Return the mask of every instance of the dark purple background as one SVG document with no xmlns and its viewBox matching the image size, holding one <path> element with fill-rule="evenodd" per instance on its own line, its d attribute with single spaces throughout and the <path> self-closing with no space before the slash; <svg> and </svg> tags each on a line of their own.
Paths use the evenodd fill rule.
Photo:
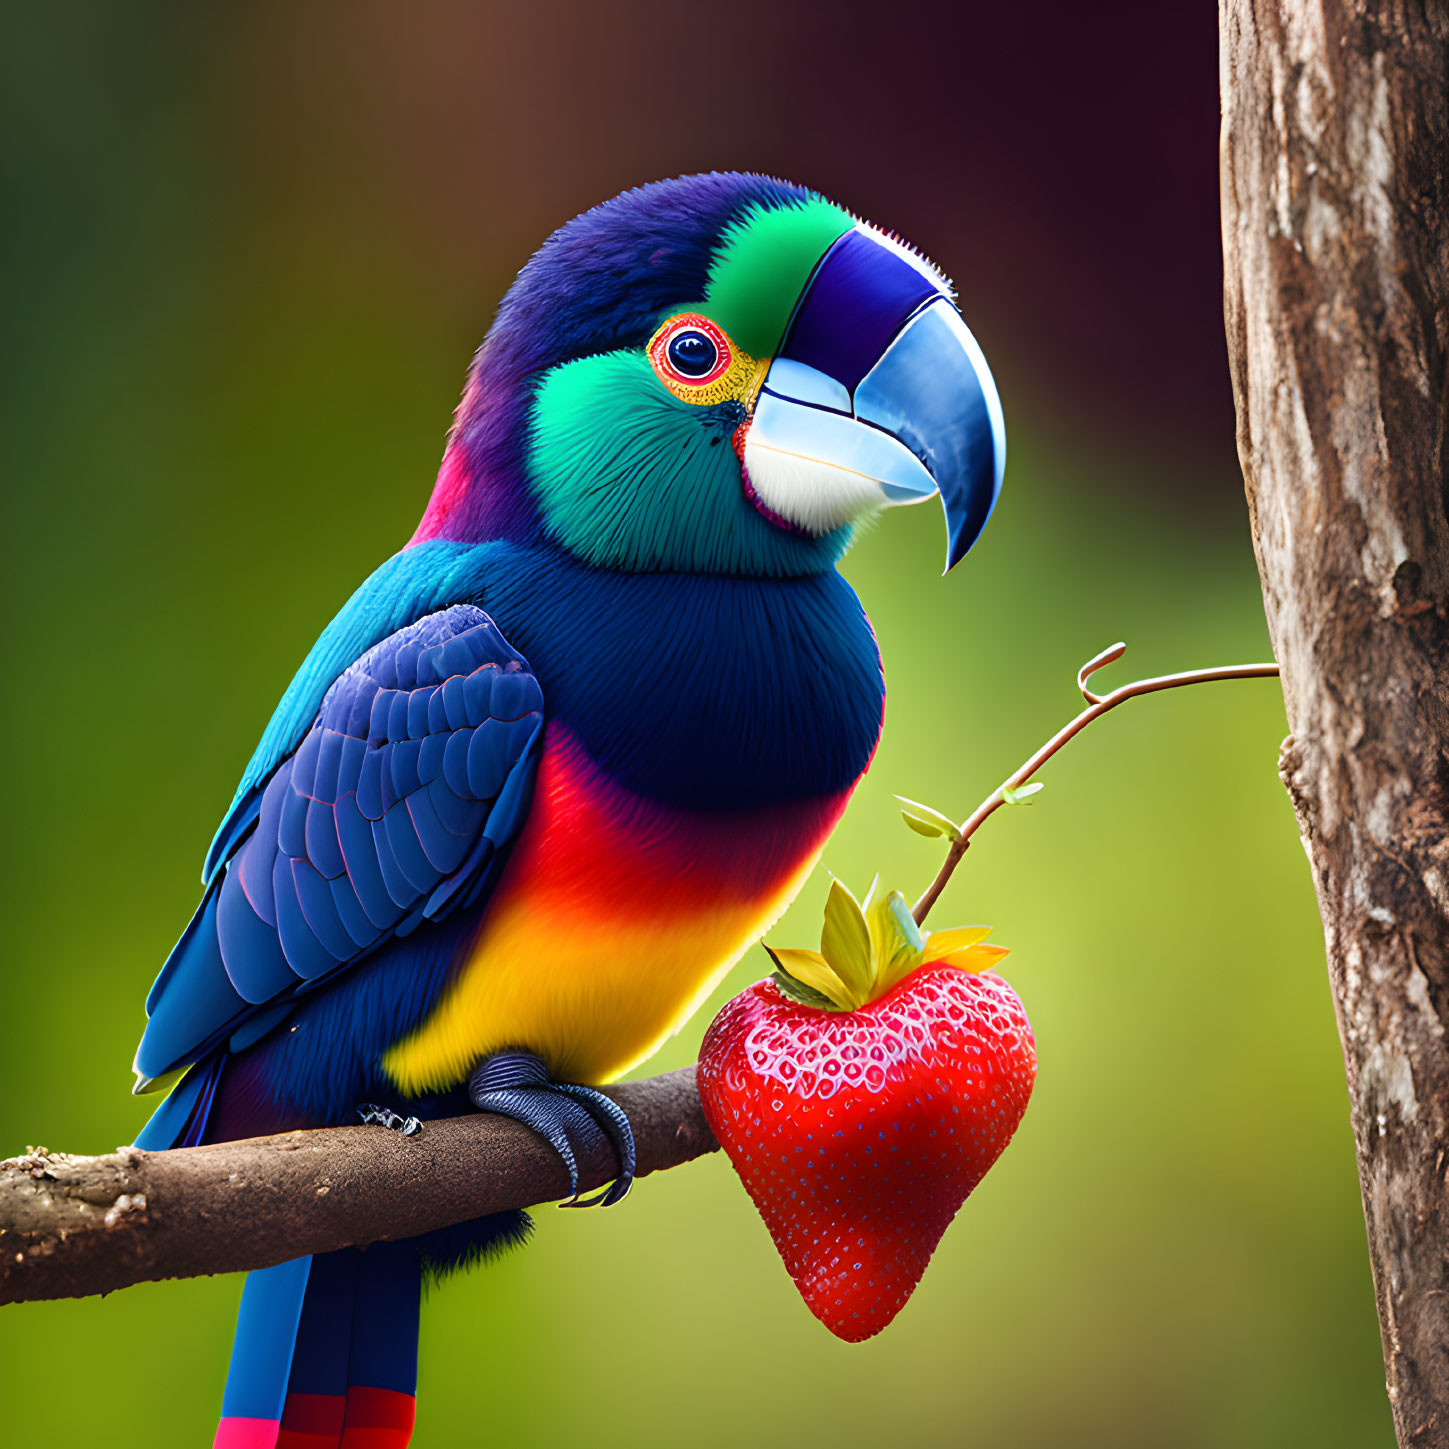
<svg viewBox="0 0 1449 1449">
<path fill-rule="evenodd" d="M 969 6 L 949 3 L 738 6 L 428 6 L 450 23 L 417 25 L 394 3 L 333 7 L 273 7 L 241 34 L 216 33 L 210 96 L 238 229 L 277 244 L 294 228 L 326 236 L 335 247 L 387 234 L 406 265 L 460 293 L 459 325 L 478 332 L 508 274 L 565 215 L 641 180 L 706 167 L 764 169 L 810 184 L 922 246 L 957 282 L 965 312 L 1008 384 L 1025 379 L 1037 424 L 1118 440 L 1133 436 L 1159 471 L 1186 448 L 1190 465 L 1163 486 L 1197 486 L 1205 473 L 1228 484 L 1222 506 L 1239 509 L 1222 325 L 1217 175 L 1216 27 L 1213 6 L 1125 3 L 1109 6 Z"/>
</svg>

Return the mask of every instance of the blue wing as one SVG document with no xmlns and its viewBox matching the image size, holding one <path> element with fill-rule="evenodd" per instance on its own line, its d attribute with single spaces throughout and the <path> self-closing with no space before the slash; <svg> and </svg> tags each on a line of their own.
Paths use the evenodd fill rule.
<svg viewBox="0 0 1449 1449">
<path fill-rule="evenodd" d="M 294 998 L 419 925 L 477 901 L 493 880 L 502 850 L 522 825 L 531 797 L 543 720 L 543 696 L 531 669 L 479 608 L 459 604 L 397 631 L 363 655 L 328 690 L 310 730 L 259 792 L 251 832 L 240 837 L 159 975 L 147 1000 L 148 1024 L 137 1053 L 138 1088 L 198 1058 L 227 1037 L 235 1050 L 255 1040 L 289 1012 Z"/>
</svg>

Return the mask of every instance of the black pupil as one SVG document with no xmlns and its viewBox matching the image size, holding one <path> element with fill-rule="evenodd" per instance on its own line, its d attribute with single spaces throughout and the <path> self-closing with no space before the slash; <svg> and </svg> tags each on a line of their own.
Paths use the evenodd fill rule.
<svg viewBox="0 0 1449 1449">
<path fill-rule="evenodd" d="M 718 358 L 717 349 L 709 337 L 697 330 L 682 330 L 671 339 L 668 346 L 668 356 L 673 367 L 683 376 L 695 378 L 704 376 L 714 368 Z"/>
</svg>

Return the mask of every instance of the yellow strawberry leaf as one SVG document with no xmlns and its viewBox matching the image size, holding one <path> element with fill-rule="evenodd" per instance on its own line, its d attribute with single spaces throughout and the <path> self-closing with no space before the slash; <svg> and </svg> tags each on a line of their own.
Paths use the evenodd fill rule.
<svg viewBox="0 0 1449 1449">
<path fill-rule="evenodd" d="M 767 951 L 779 970 L 817 992 L 841 1010 L 853 1010 L 860 1002 L 860 998 L 852 998 L 852 994 L 821 953 L 812 950 L 766 947 Z"/>
<path fill-rule="evenodd" d="M 927 938 L 927 953 L 933 959 L 941 959 L 949 953 L 974 945 L 983 940 L 990 934 L 992 928 L 988 926 L 963 927 L 930 932 Z"/>
<path fill-rule="evenodd" d="M 870 933 L 865 914 L 851 892 L 837 879 L 833 879 L 825 907 L 820 952 L 829 966 L 859 1002 L 868 998 L 872 981 Z"/>
<path fill-rule="evenodd" d="M 975 974 L 979 974 L 992 968 L 1009 953 L 1007 948 L 985 944 L 977 944 L 955 951 L 940 959 L 942 964 Z"/>
<path fill-rule="evenodd" d="M 830 998 L 803 983 L 777 967 L 771 978 L 778 990 L 790 1000 L 813 1009 L 834 1012 L 839 1009 Z"/>
<path fill-rule="evenodd" d="M 887 941 L 887 949 L 876 960 L 877 989 L 872 995 L 879 996 L 891 989 L 920 965 L 924 958 L 924 939 L 904 897 L 899 891 L 891 891 L 878 908 L 879 916 L 872 912 L 872 927 Z"/>
<path fill-rule="evenodd" d="M 878 973 L 899 955 L 912 950 L 912 944 L 902 927 L 901 909 L 909 913 L 901 892 L 892 890 L 868 908 L 866 917 L 873 963 Z"/>
<path fill-rule="evenodd" d="M 872 964 L 878 972 L 891 958 L 899 943 L 899 937 L 889 910 L 888 897 L 868 905 L 865 911 L 868 930 Z"/>
</svg>

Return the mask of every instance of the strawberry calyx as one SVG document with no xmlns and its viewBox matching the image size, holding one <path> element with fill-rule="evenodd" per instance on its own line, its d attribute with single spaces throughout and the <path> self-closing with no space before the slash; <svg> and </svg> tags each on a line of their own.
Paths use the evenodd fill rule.
<svg viewBox="0 0 1449 1449">
<path fill-rule="evenodd" d="M 776 968 L 773 979 L 780 992 L 801 1005 L 825 1011 L 851 1012 L 882 997 L 923 964 L 945 965 L 971 973 L 989 971 L 1008 953 L 1004 947 L 983 944 L 991 928 L 985 925 L 923 933 L 902 893 L 893 889 L 875 901 L 875 882 L 861 903 L 839 879 L 833 879 L 826 905 L 819 951 L 765 946 Z"/>
</svg>

